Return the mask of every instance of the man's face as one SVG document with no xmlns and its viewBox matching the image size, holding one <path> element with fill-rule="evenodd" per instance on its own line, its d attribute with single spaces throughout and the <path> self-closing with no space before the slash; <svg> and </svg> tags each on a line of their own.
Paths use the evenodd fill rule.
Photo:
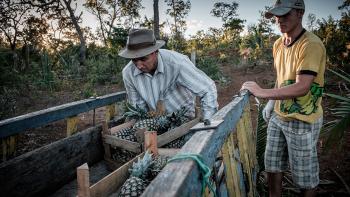
<svg viewBox="0 0 350 197">
<path fill-rule="evenodd" d="M 303 13 L 301 10 L 292 9 L 291 11 L 286 14 L 282 16 L 274 16 L 276 17 L 276 21 L 282 33 L 289 33 L 293 31 L 298 25 L 300 25 Z"/>
<path fill-rule="evenodd" d="M 151 54 L 138 58 L 132 59 L 132 61 L 138 69 L 145 73 L 155 74 L 154 73 L 157 67 L 157 52 L 152 52 Z"/>
</svg>

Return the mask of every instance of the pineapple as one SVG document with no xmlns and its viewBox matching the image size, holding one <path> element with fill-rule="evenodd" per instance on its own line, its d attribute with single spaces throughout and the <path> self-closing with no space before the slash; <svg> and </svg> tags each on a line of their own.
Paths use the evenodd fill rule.
<svg viewBox="0 0 350 197">
<path fill-rule="evenodd" d="M 127 128 L 122 129 L 116 133 L 114 135 L 119 138 L 122 139 L 128 140 L 129 141 L 136 142 L 137 140 L 136 136 L 135 135 L 136 129 L 135 129 L 131 127 Z"/>
<path fill-rule="evenodd" d="M 150 117 L 147 111 L 144 109 L 140 107 L 136 104 L 135 108 L 134 106 L 133 106 L 129 103 L 127 103 L 127 109 L 128 111 L 124 113 L 124 117 L 132 119 L 140 120 L 150 118 Z"/>
<path fill-rule="evenodd" d="M 158 174 L 165 166 L 166 165 L 169 158 L 168 156 L 164 156 L 160 155 L 154 159 L 154 162 L 152 166 L 151 172 L 152 178 L 155 178 Z"/>
<path fill-rule="evenodd" d="M 147 151 L 144 156 L 142 160 L 139 157 L 137 162 L 134 162 L 132 168 L 129 169 L 130 173 L 131 173 L 130 176 L 122 186 L 119 195 L 121 197 L 131 196 L 132 197 L 140 196 L 142 194 L 148 183 L 147 179 L 149 175 L 150 170 L 150 166 L 153 164 L 152 155 Z"/>
<path fill-rule="evenodd" d="M 180 109 L 168 115 L 168 118 L 170 122 L 170 128 L 172 129 L 182 125 L 183 124 L 188 121 L 190 120 L 185 116 L 185 115 L 188 110 L 187 108 L 183 107 L 180 108 Z"/>
<path fill-rule="evenodd" d="M 133 127 L 134 129 L 141 128 L 145 128 L 149 131 L 157 131 L 159 129 L 159 125 L 157 119 L 153 118 L 149 118 L 151 119 L 146 119 L 140 120 L 135 123 Z"/>
<path fill-rule="evenodd" d="M 129 161 L 137 155 L 137 154 L 127 150 L 119 148 L 114 148 L 113 150 L 112 148 L 111 156 L 113 160 L 123 163 L 125 163 Z"/>
</svg>

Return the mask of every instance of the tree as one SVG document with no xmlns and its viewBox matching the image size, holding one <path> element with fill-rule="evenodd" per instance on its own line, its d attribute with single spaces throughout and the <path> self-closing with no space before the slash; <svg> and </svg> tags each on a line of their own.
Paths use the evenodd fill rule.
<svg viewBox="0 0 350 197">
<path fill-rule="evenodd" d="M 238 37 L 239 33 L 243 31 L 244 25 L 242 24 L 246 21 L 239 18 L 238 17 L 237 11 L 239 4 L 235 2 L 232 2 L 232 4 L 230 4 L 222 2 L 216 2 L 218 3 L 214 3 L 214 7 L 211 11 L 212 15 L 216 17 L 220 17 L 221 18 L 223 22 L 223 27 L 229 32 L 226 32 L 227 35 L 231 35 L 232 39 Z"/>
<path fill-rule="evenodd" d="M 153 28 L 156 39 L 160 39 L 159 21 L 159 0 L 154 0 L 153 3 L 153 10 L 154 14 L 153 21 Z"/>
<path fill-rule="evenodd" d="M 314 31 L 315 28 L 316 30 L 316 15 L 312 13 L 310 13 L 307 18 L 307 26 L 309 31 Z"/>
<path fill-rule="evenodd" d="M 179 50 L 184 50 L 184 38 L 183 33 L 185 32 L 186 28 L 186 23 L 185 19 L 190 11 L 191 5 L 190 1 L 188 0 L 186 2 L 182 0 L 165 0 L 165 1 L 169 7 L 166 12 L 168 14 L 173 18 L 174 22 L 174 24 L 170 26 L 173 32 L 173 37 L 171 42 L 170 42 L 174 49 Z"/>
<path fill-rule="evenodd" d="M 80 27 L 82 12 L 77 16 L 75 14 L 77 6 L 76 0 L 51 0 L 47 1 L 37 0 L 22 0 L 23 4 L 30 5 L 37 9 L 42 15 L 47 16 L 47 18 L 53 20 L 57 20 L 59 27 L 63 28 L 67 28 L 72 27 L 74 28 L 80 42 L 79 53 L 79 59 L 80 65 L 85 66 L 86 56 L 86 42 L 83 29 Z M 75 4 L 74 6 L 73 8 L 73 4 Z"/>
</svg>

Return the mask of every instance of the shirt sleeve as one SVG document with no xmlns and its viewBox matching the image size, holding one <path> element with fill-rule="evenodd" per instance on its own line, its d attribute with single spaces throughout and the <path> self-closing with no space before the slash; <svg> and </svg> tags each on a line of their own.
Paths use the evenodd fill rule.
<svg viewBox="0 0 350 197">
<path fill-rule="evenodd" d="M 216 112 L 218 108 L 217 97 L 217 91 L 216 86 L 213 80 L 207 76 L 204 72 L 194 66 L 186 55 L 181 61 L 177 62 L 180 68 L 179 75 L 177 81 L 179 84 L 187 88 L 197 96 L 200 98 L 203 115 L 203 119 L 209 119 Z"/>
<path fill-rule="evenodd" d="M 124 87 L 125 87 L 129 103 L 134 106 L 138 105 L 140 107 L 144 109 L 147 109 L 147 105 L 146 103 L 139 94 L 131 80 L 132 80 L 132 76 L 131 78 L 132 73 L 129 71 L 131 70 L 127 71 L 123 70 L 122 74 L 123 76 Z"/>
<path fill-rule="evenodd" d="M 310 75 L 317 76 L 317 72 L 318 74 L 321 67 L 321 62 L 323 54 L 323 48 L 319 43 L 311 42 L 311 43 L 304 44 L 306 45 L 300 50 L 300 62 L 296 70 L 298 75 L 302 74 L 306 74 Z"/>
</svg>

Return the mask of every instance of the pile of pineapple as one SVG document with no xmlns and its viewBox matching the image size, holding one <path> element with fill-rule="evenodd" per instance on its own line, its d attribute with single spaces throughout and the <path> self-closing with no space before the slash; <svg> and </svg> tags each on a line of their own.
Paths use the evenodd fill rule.
<svg viewBox="0 0 350 197">
<path fill-rule="evenodd" d="M 169 157 L 167 156 L 158 155 L 157 157 L 153 158 L 151 154 L 146 151 L 143 158 L 142 159 L 138 158 L 138 161 L 133 163 L 133 166 L 129 169 L 130 175 L 129 177 L 122 186 L 120 190 L 119 195 L 121 197 L 136 197 L 141 195 L 147 186 L 157 175 L 164 167 L 168 161 Z"/>
<path fill-rule="evenodd" d="M 145 128 L 149 131 L 157 131 L 157 135 L 160 135 L 172 129 L 180 126 L 190 120 L 184 114 L 189 110 L 182 106 L 178 111 L 168 114 L 159 114 L 153 111 L 149 112 L 143 109 L 136 105 L 136 107 L 132 106 L 131 104 L 127 104 L 127 112 L 123 115 L 128 119 L 135 119 L 136 121 L 134 125 L 128 128 L 125 128 L 114 134 L 118 138 L 134 142 L 138 142 L 137 141 L 136 133 L 137 129 Z M 124 163 L 135 157 L 137 154 L 120 148 L 115 148 L 112 152 L 112 159 L 120 161 Z M 163 148 L 181 148 L 191 136 L 191 134 L 187 134 L 163 146 Z"/>
</svg>

